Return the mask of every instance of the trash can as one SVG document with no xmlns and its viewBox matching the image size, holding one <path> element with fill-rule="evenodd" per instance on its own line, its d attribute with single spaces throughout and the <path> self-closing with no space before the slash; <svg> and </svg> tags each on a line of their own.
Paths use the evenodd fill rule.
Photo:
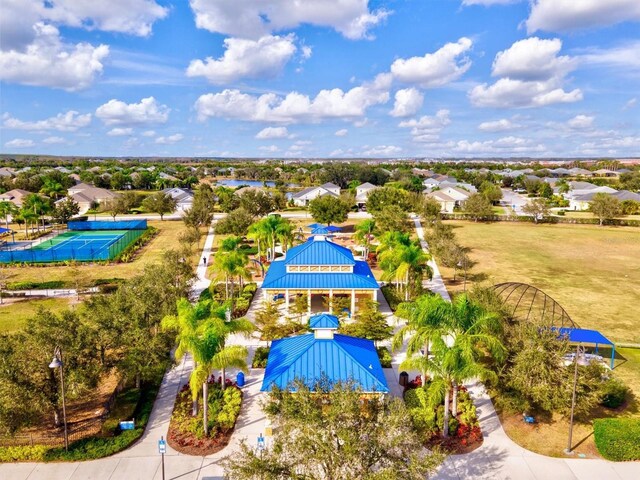
<svg viewBox="0 0 640 480">
<path fill-rule="evenodd" d="M 245 384 L 245 376 L 243 372 L 238 372 L 237 376 L 236 377 L 236 382 L 238 387 L 243 387 Z"/>
<path fill-rule="evenodd" d="M 407 372 L 405 371 L 404 371 L 400 373 L 399 378 L 399 385 L 405 387 L 408 385 L 409 381 L 409 376 Z"/>
</svg>

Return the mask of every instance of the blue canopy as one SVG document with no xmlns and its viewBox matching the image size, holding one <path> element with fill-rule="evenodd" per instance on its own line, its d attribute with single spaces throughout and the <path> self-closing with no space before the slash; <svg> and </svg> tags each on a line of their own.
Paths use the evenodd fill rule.
<svg viewBox="0 0 640 480">
<path fill-rule="evenodd" d="M 6 228 L 0 227 L 0 234 L 7 233 L 11 232 L 11 230 Z"/>
<path fill-rule="evenodd" d="M 342 230 L 342 228 L 335 226 L 327 226 L 319 224 L 313 224 L 308 226 L 312 229 L 311 232 L 313 234 L 328 234 L 338 232 Z"/>
<path fill-rule="evenodd" d="M 604 336 L 603 334 L 596 330 L 564 327 L 559 328 L 553 327 L 552 329 L 558 332 L 560 338 L 565 338 L 572 343 L 580 343 L 595 344 L 597 350 L 599 345 L 610 345 L 612 348 L 611 360 L 610 365 L 612 370 L 614 368 L 615 348 L 615 344 Z"/>
</svg>

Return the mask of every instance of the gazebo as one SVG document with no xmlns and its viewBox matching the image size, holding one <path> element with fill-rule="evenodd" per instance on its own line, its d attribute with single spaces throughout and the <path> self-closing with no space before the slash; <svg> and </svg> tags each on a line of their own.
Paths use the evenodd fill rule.
<svg viewBox="0 0 640 480">
<path fill-rule="evenodd" d="M 288 250 L 284 258 L 277 259 L 270 265 L 262 285 L 265 301 L 271 297 L 284 298 L 287 311 L 288 311 L 292 295 L 306 294 L 308 298 L 308 315 L 312 314 L 312 305 L 318 297 L 328 296 L 331 304 L 335 295 L 349 296 L 351 300 L 350 315 L 355 313 L 358 299 L 369 298 L 376 302 L 379 285 L 366 261 L 355 260 L 352 252 L 347 248 L 332 241 L 325 235 L 314 235 L 304 243 Z"/>
<path fill-rule="evenodd" d="M 332 315 L 322 314 L 311 317 L 310 322 L 311 333 L 272 341 L 261 390 L 269 391 L 275 386 L 281 389 L 291 389 L 294 381 L 299 380 L 312 389 L 320 379 L 325 379 L 332 383 L 345 383 L 352 382 L 365 393 L 382 394 L 389 392 L 386 380 L 373 341 L 334 333 L 339 327 L 338 318 Z"/>
<path fill-rule="evenodd" d="M 614 369 L 615 349 L 615 344 L 598 331 L 594 330 L 575 328 L 570 328 L 566 327 L 556 328 L 554 326 L 553 330 L 557 331 L 560 338 L 566 338 L 570 343 L 577 344 L 584 344 L 595 345 L 596 354 L 597 354 L 599 345 L 606 345 L 611 347 L 610 368 Z"/>
</svg>

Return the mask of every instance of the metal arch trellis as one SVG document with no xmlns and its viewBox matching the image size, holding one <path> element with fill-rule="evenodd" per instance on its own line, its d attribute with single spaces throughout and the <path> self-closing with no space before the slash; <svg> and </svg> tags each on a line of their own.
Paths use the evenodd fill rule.
<svg viewBox="0 0 640 480">
<path fill-rule="evenodd" d="M 554 299 L 538 288 L 528 284 L 516 282 L 508 282 L 498 284 L 493 287 L 496 293 L 502 300 L 504 305 L 510 309 L 509 313 L 516 319 L 523 321 L 530 321 L 532 314 L 550 327 L 562 328 L 563 327 L 578 328 L 578 326 L 571 318 L 564 308 Z"/>
</svg>

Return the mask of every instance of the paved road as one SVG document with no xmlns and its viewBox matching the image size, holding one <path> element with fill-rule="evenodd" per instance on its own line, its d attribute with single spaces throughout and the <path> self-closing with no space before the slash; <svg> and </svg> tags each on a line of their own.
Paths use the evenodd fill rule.
<svg viewBox="0 0 640 480">
<path fill-rule="evenodd" d="M 524 215 L 524 212 L 522 211 L 522 207 L 527 204 L 529 200 L 526 196 L 516 193 L 510 189 L 502 188 L 503 198 L 500 203 L 505 207 L 509 209 L 514 208 L 517 215 Z"/>
</svg>

